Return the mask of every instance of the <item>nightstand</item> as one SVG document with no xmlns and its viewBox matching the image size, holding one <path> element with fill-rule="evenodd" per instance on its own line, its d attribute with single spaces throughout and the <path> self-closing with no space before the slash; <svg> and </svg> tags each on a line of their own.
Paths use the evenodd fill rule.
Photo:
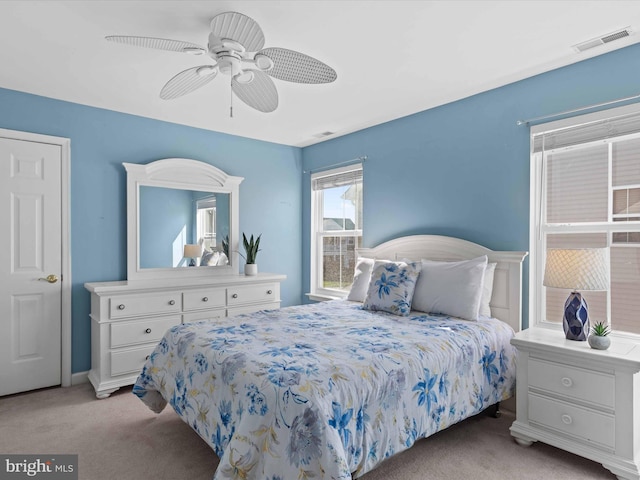
<svg viewBox="0 0 640 480">
<path fill-rule="evenodd" d="M 640 342 L 613 337 L 610 349 L 603 351 L 591 349 L 587 342 L 566 340 L 562 331 L 533 328 L 517 333 L 511 342 L 518 350 L 517 367 L 516 418 L 510 429 L 511 434 L 520 445 L 527 446 L 538 440 L 600 463 L 621 479 L 640 480 Z"/>
</svg>

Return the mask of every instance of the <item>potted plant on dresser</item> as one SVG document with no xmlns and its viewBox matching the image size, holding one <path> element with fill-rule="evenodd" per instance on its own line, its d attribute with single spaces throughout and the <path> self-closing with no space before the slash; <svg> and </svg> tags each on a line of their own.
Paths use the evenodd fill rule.
<svg viewBox="0 0 640 480">
<path fill-rule="evenodd" d="M 610 339 L 608 336 L 610 332 L 610 327 L 603 322 L 597 322 L 591 329 L 591 333 L 588 338 L 588 342 L 592 349 L 605 350 L 609 348 L 610 344 Z"/>
<path fill-rule="evenodd" d="M 258 267 L 257 269 L 256 259 L 258 251 L 260 251 L 259 247 L 261 236 L 261 234 L 254 239 L 253 233 L 248 240 L 246 236 L 243 232 L 243 245 L 245 252 L 246 256 L 241 253 L 239 254 L 245 259 L 246 263 L 244 268 L 245 270 L 245 275 L 257 275 Z"/>
</svg>

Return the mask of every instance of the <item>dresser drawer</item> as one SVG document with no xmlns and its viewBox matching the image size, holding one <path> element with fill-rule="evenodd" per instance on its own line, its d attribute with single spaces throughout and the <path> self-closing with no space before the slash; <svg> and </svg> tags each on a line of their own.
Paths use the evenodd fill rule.
<svg viewBox="0 0 640 480">
<path fill-rule="evenodd" d="M 166 317 L 144 320 L 111 323 L 110 327 L 111 331 L 111 335 L 110 346 L 113 348 L 136 344 L 154 342 L 158 342 L 167 330 L 173 326 L 181 323 L 181 318 L 178 314 L 177 316 Z"/>
<path fill-rule="evenodd" d="M 145 315 L 151 315 L 177 313 L 181 311 L 181 296 L 180 292 L 166 292 L 168 293 L 141 295 L 113 296 L 110 300 L 110 318 L 113 319 L 131 317 Z"/>
<path fill-rule="evenodd" d="M 223 308 L 209 310 L 197 311 L 192 312 L 183 314 L 182 319 L 183 323 L 186 323 L 204 320 L 213 320 L 223 318 L 226 316 L 226 310 Z"/>
<path fill-rule="evenodd" d="M 528 398 L 529 404 L 529 421 L 571 435 L 589 443 L 600 445 L 613 449 L 615 445 L 615 419 L 613 415 L 609 415 L 534 394 L 529 394 Z"/>
<path fill-rule="evenodd" d="M 183 305 L 184 311 L 211 309 L 215 307 L 225 307 L 225 302 L 226 288 L 209 288 L 207 289 L 201 289 L 189 291 L 183 293 Z"/>
<path fill-rule="evenodd" d="M 133 374 L 141 372 L 146 361 L 157 345 L 153 344 L 148 346 L 134 349 L 114 352 L 111 352 L 111 375 L 113 376 L 127 374 Z"/>
<path fill-rule="evenodd" d="M 530 358 L 528 364 L 529 387 L 537 388 L 565 396 L 603 406 L 613 409 L 615 405 L 615 379 L 613 375 L 591 371 L 567 365 L 550 362 L 533 358 Z"/>
<path fill-rule="evenodd" d="M 279 291 L 280 284 L 269 284 L 265 283 L 256 285 L 231 287 L 227 289 L 227 306 L 239 305 L 239 304 L 263 302 L 270 302 L 279 301 L 280 298 Z"/>
<path fill-rule="evenodd" d="M 260 310 L 273 309 L 277 309 L 281 306 L 279 302 L 275 302 L 273 303 L 269 303 L 255 304 L 246 306 L 242 306 L 230 308 L 227 309 L 227 316 L 231 316 L 255 312 Z"/>
</svg>

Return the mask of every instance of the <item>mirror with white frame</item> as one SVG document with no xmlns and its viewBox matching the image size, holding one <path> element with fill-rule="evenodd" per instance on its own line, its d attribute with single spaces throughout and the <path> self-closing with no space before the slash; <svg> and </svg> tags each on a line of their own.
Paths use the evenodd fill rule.
<svg viewBox="0 0 640 480">
<path fill-rule="evenodd" d="M 127 173 L 127 206 L 128 256 L 127 260 L 128 280 L 142 280 L 176 278 L 198 278 L 211 275 L 235 274 L 238 270 L 238 225 L 239 185 L 244 178 L 229 176 L 222 171 L 206 163 L 190 159 L 172 158 L 157 161 L 144 165 L 124 163 Z"/>
</svg>

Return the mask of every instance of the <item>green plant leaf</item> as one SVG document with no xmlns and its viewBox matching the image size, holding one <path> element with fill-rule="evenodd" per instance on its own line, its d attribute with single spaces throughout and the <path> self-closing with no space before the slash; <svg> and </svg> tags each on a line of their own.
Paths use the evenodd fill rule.
<svg viewBox="0 0 640 480">
<path fill-rule="evenodd" d="M 244 232 L 243 235 L 243 244 L 246 255 L 246 257 L 241 254 L 245 259 L 247 264 L 255 264 L 261 238 L 261 234 L 254 239 L 253 233 L 248 240 Z"/>
<path fill-rule="evenodd" d="M 591 333 L 596 336 L 607 336 L 610 332 L 610 326 L 607 324 L 603 322 L 598 322 L 591 327 Z"/>
</svg>

